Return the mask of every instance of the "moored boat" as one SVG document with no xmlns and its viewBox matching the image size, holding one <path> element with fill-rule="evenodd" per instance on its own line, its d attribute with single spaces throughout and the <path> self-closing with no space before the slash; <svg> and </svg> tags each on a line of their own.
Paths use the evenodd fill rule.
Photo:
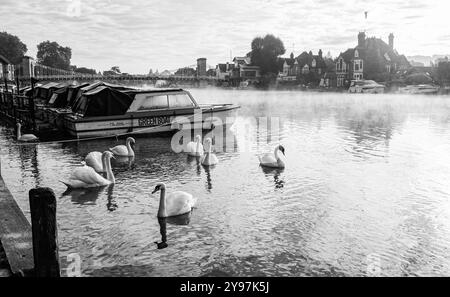
<svg viewBox="0 0 450 297">
<path fill-rule="evenodd" d="M 385 86 L 376 82 L 372 80 L 352 80 L 350 86 L 348 90 L 349 93 L 384 93 L 385 89 Z"/>
<path fill-rule="evenodd" d="M 426 84 L 422 84 L 418 85 L 409 85 L 405 87 L 401 88 L 399 88 L 398 92 L 404 94 L 437 94 L 439 91 L 439 86 L 437 86 Z"/>
<path fill-rule="evenodd" d="M 220 125 L 233 124 L 235 113 L 239 106 L 232 104 L 219 104 L 199 105 L 188 91 L 181 89 L 125 90 L 121 91 L 105 86 L 100 86 L 95 89 L 83 94 L 73 107 L 74 113 L 64 115 L 64 129 L 71 135 L 78 138 L 97 137 L 130 133 L 157 133 L 196 128 L 209 129 Z"/>
</svg>

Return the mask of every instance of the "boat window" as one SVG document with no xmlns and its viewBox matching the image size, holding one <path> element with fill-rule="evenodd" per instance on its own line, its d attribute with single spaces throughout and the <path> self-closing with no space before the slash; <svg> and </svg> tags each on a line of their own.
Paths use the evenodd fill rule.
<svg viewBox="0 0 450 297">
<path fill-rule="evenodd" d="M 191 107 L 195 106 L 194 105 L 190 97 L 186 94 L 173 94 L 168 96 L 169 98 L 169 107 L 172 108 Z"/>
<path fill-rule="evenodd" d="M 143 110 L 156 109 L 168 108 L 168 106 L 167 95 L 158 95 L 156 96 L 146 96 L 145 99 L 142 104 L 139 108 L 139 110 Z"/>
</svg>

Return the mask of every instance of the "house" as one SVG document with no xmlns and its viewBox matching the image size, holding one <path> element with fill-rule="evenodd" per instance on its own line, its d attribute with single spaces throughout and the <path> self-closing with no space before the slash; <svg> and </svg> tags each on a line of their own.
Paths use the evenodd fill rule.
<svg viewBox="0 0 450 297">
<path fill-rule="evenodd" d="M 234 69 L 234 64 L 226 63 L 221 63 L 216 66 L 216 77 L 221 80 L 229 80 L 231 76 L 232 72 L 232 69 Z"/>
<path fill-rule="evenodd" d="M 0 54 L 0 78 L 2 81 L 5 80 L 14 81 L 15 73 L 15 68 L 7 58 Z"/>
<path fill-rule="evenodd" d="M 28 56 L 24 56 L 22 59 L 21 63 L 16 65 L 15 70 L 16 74 L 20 77 L 25 78 L 35 77 L 35 71 L 36 63 L 34 59 L 32 57 Z"/>
<path fill-rule="evenodd" d="M 318 54 L 314 55 L 311 51 L 309 53 L 305 51 L 297 57 L 295 59 L 292 53 L 290 58 L 281 58 L 278 60 L 279 72 L 277 80 L 282 81 L 292 81 L 302 79 L 308 81 L 312 79 L 320 81 L 320 79 L 326 73 L 327 67 L 325 60 L 322 55 L 322 50 L 319 50 Z"/>
<path fill-rule="evenodd" d="M 358 45 L 354 48 L 348 49 L 339 55 L 335 62 L 336 68 L 336 73 L 337 87 L 346 87 L 351 80 L 371 79 L 378 81 L 385 81 L 389 79 L 390 75 L 398 72 L 407 70 L 411 66 L 405 56 L 399 54 L 394 48 L 394 35 L 391 33 L 388 38 L 389 44 L 378 38 L 372 37 L 367 39 L 364 31 L 358 34 Z"/>
<path fill-rule="evenodd" d="M 234 64 L 234 68 L 233 73 L 231 77 L 233 78 L 237 78 L 243 81 L 246 81 L 257 82 L 261 76 L 260 71 L 260 67 L 258 66 L 251 65 L 251 58 L 247 56 L 245 57 L 235 57 L 233 60 Z"/>
</svg>

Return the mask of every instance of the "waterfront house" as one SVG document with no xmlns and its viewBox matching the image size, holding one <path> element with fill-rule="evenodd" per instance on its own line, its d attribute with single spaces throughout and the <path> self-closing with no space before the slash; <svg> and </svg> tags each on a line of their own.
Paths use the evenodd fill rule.
<svg viewBox="0 0 450 297">
<path fill-rule="evenodd" d="M 389 45 L 379 38 L 372 37 L 367 39 L 364 31 L 358 34 L 358 44 L 355 48 L 351 48 L 341 53 L 335 61 L 336 71 L 337 86 L 342 87 L 347 86 L 351 80 L 371 79 L 378 81 L 388 81 L 391 75 L 401 71 L 407 70 L 410 66 L 409 62 L 404 55 L 400 55 L 394 48 L 394 36 L 391 32 L 389 36 Z"/>
<path fill-rule="evenodd" d="M 4 81 L 5 79 L 9 81 L 13 81 L 15 76 L 13 75 L 15 74 L 14 72 L 15 68 L 7 58 L 0 54 L 0 77 L 1 81 Z"/>
<path fill-rule="evenodd" d="M 231 64 L 227 62 L 228 63 L 221 63 L 216 66 L 216 77 L 221 80 L 229 80 L 231 76 L 232 71 L 234 68 L 234 64 Z"/>
<path fill-rule="evenodd" d="M 22 59 L 21 63 L 16 65 L 15 67 L 15 71 L 18 76 L 23 78 L 27 78 L 34 77 L 35 75 L 35 71 L 36 63 L 34 59 L 32 57 L 28 56 L 24 56 Z"/>
<path fill-rule="evenodd" d="M 234 69 L 236 69 L 232 77 L 236 78 L 236 76 L 242 81 L 244 81 L 257 82 L 261 76 L 260 71 L 260 67 L 258 66 L 251 65 L 251 58 L 247 56 L 245 57 L 236 57 L 233 59 L 234 65 Z"/>
<path fill-rule="evenodd" d="M 309 53 L 305 51 L 295 58 L 292 53 L 290 58 L 280 58 L 278 61 L 279 71 L 277 79 L 279 81 L 302 81 L 305 83 L 318 83 L 325 73 L 327 69 L 327 65 L 324 58 L 323 59 L 322 50 L 319 50 L 318 54 L 314 55 L 311 50 Z"/>
</svg>

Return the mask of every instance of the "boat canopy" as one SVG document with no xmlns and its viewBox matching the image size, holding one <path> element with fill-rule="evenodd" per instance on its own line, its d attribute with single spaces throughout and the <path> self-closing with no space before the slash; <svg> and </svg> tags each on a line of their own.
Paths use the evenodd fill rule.
<svg viewBox="0 0 450 297">
<path fill-rule="evenodd" d="M 85 117 L 108 116 L 125 114 L 134 99 L 127 94 L 106 86 L 99 86 L 89 92 L 85 92 L 79 100 L 75 104 L 73 108 L 73 112 L 81 114 Z"/>
<path fill-rule="evenodd" d="M 97 88 L 97 87 L 104 86 L 115 89 L 116 90 L 132 90 L 134 89 L 129 87 L 118 85 L 112 84 L 100 81 L 98 81 L 91 84 L 84 86 L 79 89 L 78 90 L 76 95 L 74 99 L 70 99 L 74 101 L 73 102 L 72 107 L 79 104 L 78 103 L 84 93 L 88 92 Z M 73 111 L 75 111 L 74 108 Z"/>
<path fill-rule="evenodd" d="M 72 107 L 74 103 L 79 90 L 84 87 L 88 86 L 90 84 L 88 83 L 83 83 L 79 85 L 72 85 L 68 87 L 66 101 L 64 106 L 62 107 Z"/>
<path fill-rule="evenodd" d="M 70 86 L 65 86 L 65 87 L 57 89 L 54 91 L 48 103 L 52 105 L 52 107 L 58 108 L 65 107 L 67 103 L 67 98 L 69 87 Z"/>
<path fill-rule="evenodd" d="M 40 98 L 43 99 L 47 99 L 48 96 L 51 88 L 56 86 L 60 83 L 51 82 L 46 84 L 45 84 L 35 88 L 35 92 L 34 97 Z"/>
</svg>

